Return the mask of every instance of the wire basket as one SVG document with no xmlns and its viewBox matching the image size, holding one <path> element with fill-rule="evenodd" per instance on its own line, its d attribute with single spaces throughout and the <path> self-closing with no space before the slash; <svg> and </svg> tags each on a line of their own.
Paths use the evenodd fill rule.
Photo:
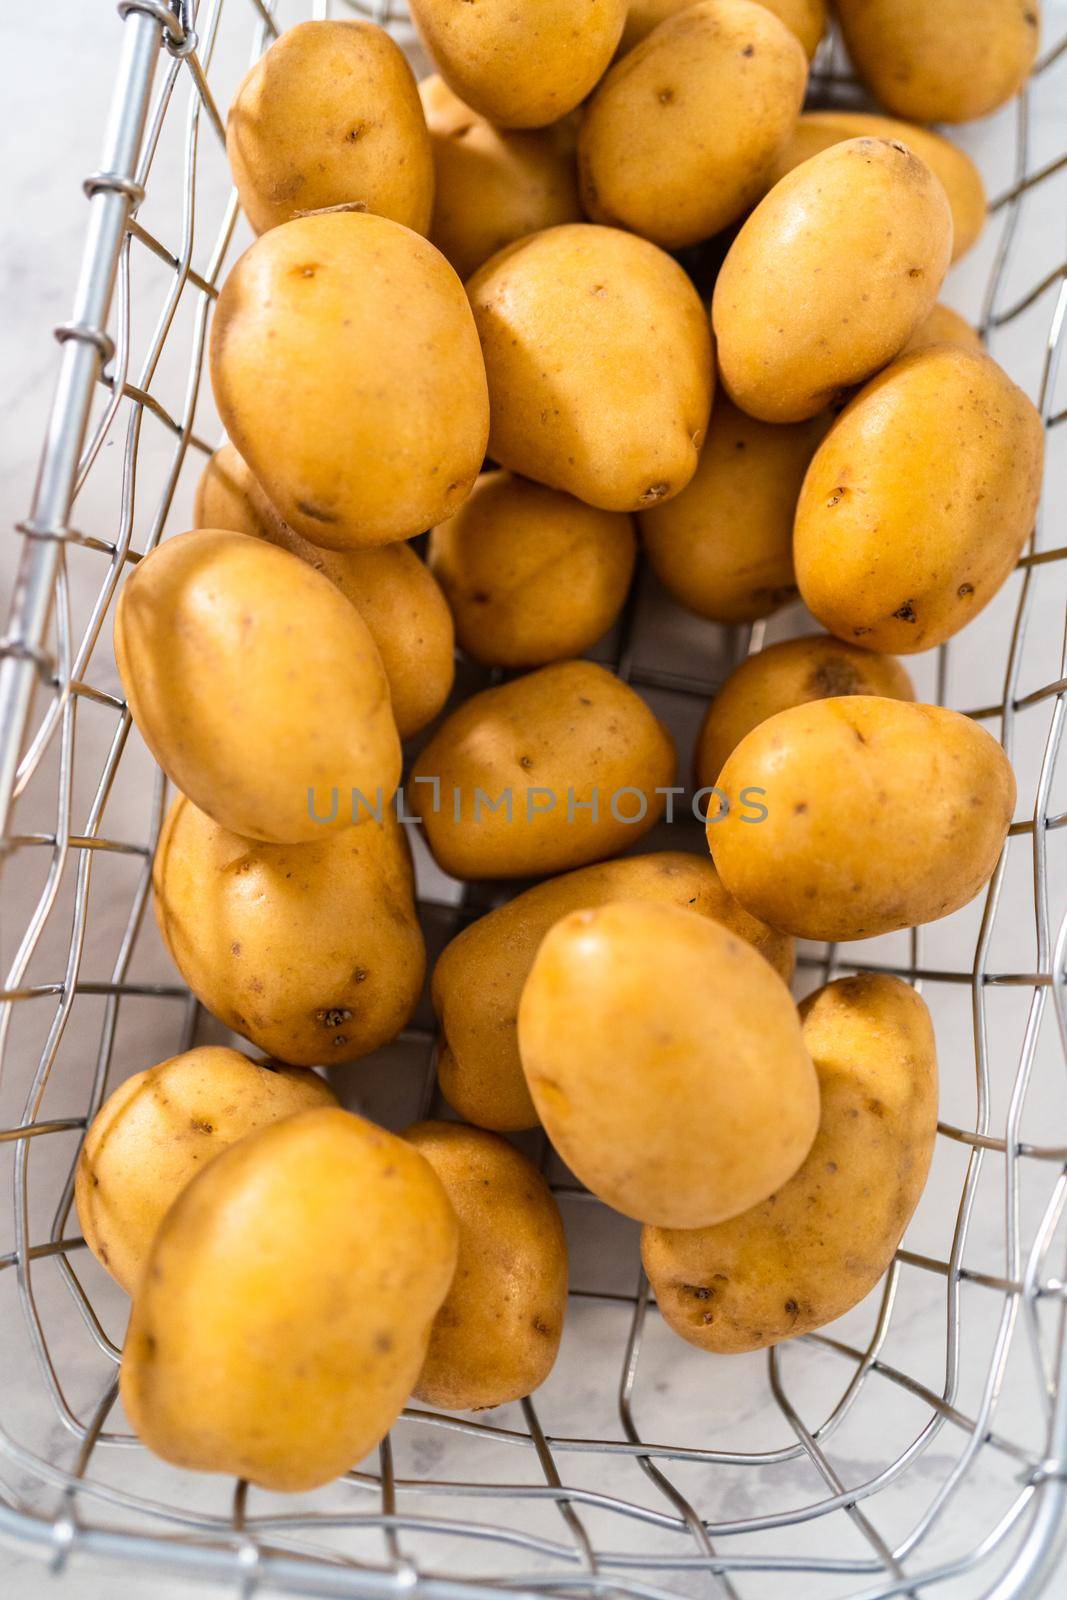
<svg viewBox="0 0 1067 1600">
<path fill-rule="evenodd" d="M 372 1460 L 318 1493 L 289 1498 L 170 1468 L 141 1449 L 118 1411 L 115 1377 L 127 1302 L 82 1247 L 70 1201 L 81 1132 L 116 1081 L 193 1043 L 224 1037 L 175 979 L 144 910 L 166 785 L 131 729 L 110 651 L 111 607 L 126 570 L 168 530 L 188 526 L 192 484 L 219 431 L 202 373 L 208 319 L 241 225 L 220 142 L 223 109 L 248 61 L 309 8 L 248 0 L 122 0 L 113 26 L 119 66 L 101 167 L 87 180 L 88 232 L 71 320 L 59 328 L 59 376 L 0 665 L 0 805 L 7 943 L 0 1023 L 0 1175 L 13 1199 L 0 1250 L 4 1390 L 0 1396 L 0 1532 L 57 1569 L 90 1555 L 221 1583 L 232 1591 L 475 1600 L 493 1592 L 766 1597 L 1035 1596 L 1056 1569 L 1067 1508 L 1067 1387 L 1064 1383 L 1067 1224 L 1067 919 L 1067 793 L 1057 759 L 1064 718 L 1064 468 L 1055 385 L 1067 306 L 1063 230 L 1067 121 L 1067 9 L 1046 6 L 1046 50 L 1028 91 L 995 119 L 963 134 L 996 196 L 985 239 L 955 272 L 948 296 L 981 324 L 995 354 L 1034 397 L 1051 432 L 1045 507 L 1017 572 L 971 630 L 915 665 L 919 697 L 965 708 L 1002 737 L 1019 774 L 1019 818 L 987 896 L 943 923 L 851 947 L 801 947 L 802 986 L 867 967 L 921 983 L 938 1030 L 943 1112 L 931 1183 L 881 1290 L 830 1329 L 760 1355 L 716 1359 L 688 1348 L 664 1328 L 640 1275 L 636 1227 L 592 1201 L 535 1135 L 527 1143 L 552 1180 L 569 1228 L 573 1288 L 560 1362 L 537 1398 L 474 1418 L 409 1409 Z M 644 693 L 688 750 L 706 700 L 744 652 L 804 627 L 797 608 L 749 631 L 720 629 L 673 609 L 643 573 L 622 623 L 596 653 Z M 388 1050 L 332 1077 L 343 1099 L 396 1127 L 435 1108 L 432 1017 L 424 1001 L 412 1027 Z M 488 885 L 468 891 L 442 877 L 414 838 L 430 958 L 460 926 L 504 896 Z M 817 59 L 813 94 L 860 103 L 834 45 Z M 407 20 L 385 1 L 356 6 L 416 50 Z M 693 820 L 655 834 L 643 847 L 705 848 Z M 464 691 L 485 678 L 461 662 Z"/>
</svg>

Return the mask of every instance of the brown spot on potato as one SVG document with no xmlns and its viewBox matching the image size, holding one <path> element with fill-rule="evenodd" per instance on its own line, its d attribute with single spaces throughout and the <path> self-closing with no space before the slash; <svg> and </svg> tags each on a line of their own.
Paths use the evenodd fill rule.
<svg viewBox="0 0 1067 1600">
<path fill-rule="evenodd" d="M 338 519 L 336 514 L 305 500 L 296 500 L 295 505 L 298 512 L 312 520 L 328 524 L 336 523 Z"/>
<path fill-rule="evenodd" d="M 915 624 L 917 620 L 914 604 L 912 600 L 906 600 L 893 614 L 894 618 L 910 624 Z"/>
<path fill-rule="evenodd" d="M 196 1131 L 206 1134 L 212 1134 L 215 1130 L 214 1125 L 209 1121 L 191 1117 L 190 1120 L 190 1126 Z"/>
<path fill-rule="evenodd" d="M 321 1009 L 315 1012 L 315 1020 L 324 1027 L 330 1029 L 335 1029 L 345 1022 L 351 1019 L 352 1014 L 349 1009 L 340 1007 Z"/>
<path fill-rule="evenodd" d="M 959 598 L 966 598 L 974 593 L 974 585 L 967 582 L 960 584 L 957 590 L 957 594 Z"/>
<path fill-rule="evenodd" d="M 639 504 L 644 505 L 653 503 L 663 498 L 669 493 L 670 487 L 669 482 L 659 482 L 649 486 L 639 497 Z"/>
</svg>

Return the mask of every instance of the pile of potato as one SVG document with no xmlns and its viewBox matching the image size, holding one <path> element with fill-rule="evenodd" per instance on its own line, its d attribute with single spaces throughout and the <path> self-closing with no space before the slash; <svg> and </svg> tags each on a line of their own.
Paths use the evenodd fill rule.
<svg viewBox="0 0 1067 1600">
<path fill-rule="evenodd" d="M 568 1259 L 558 1207 L 539 1170 L 502 1135 L 538 1127 L 593 1195 L 643 1225 L 642 1256 L 664 1318 L 690 1343 L 715 1352 L 749 1351 L 816 1328 L 861 1301 L 890 1263 L 927 1177 L 937 1122 L 936 1044 L 921 996 L 888 975 L 849 976 L 793 1003 L 794 939 L 856 940 L 940 918 L 971 900 L 993 874 L 1013 813 L 1015 782 L 1001 747 L 973 720 L 916 701 L 900 656 L 940 644 L 971 620 L 1003 584 L 1030 533 L 1042 477 L 1042 430 L 1035 409 L 938 295 L 946 270 L 982 229 L 985 192 L 969 158 L 924 123 L 985 115 L 1024 83 L 1038 44 L 1037 0 L 836 0 L 837 19 L 860 76 L 891 116 L 803 108 L 810 59 L 827 25 L 822 0 L 411 1 L 438 74 L 419 85 L 388 35 L 362 21 L 306 23 L 282 35 L 245 78 L 230 112 L 228 150 L 241 203 L 258 236 L 222 285 L 211 334 L 211 382 L 228 437 L 200 482 L 194 527 L 146 556 L 124 586 L 116 619 L 117 662 L 134 722 L 177 790 L 153 865 L 158 924 L 178 970 L 205 1008 L 268 1059 L 203 1047 L 129 1077 L 92 1121 L 77 1170 L 77 1206 L 87 1244 L 133 1299 L 121 1393 L 136 1433 L 166 1460 L 286 1490 L 307 1490 L 349 1470 L 381 1439 L 411 1395 L 448 1409 L 492 1406 L 529 1394 L 552 1369 L 564 1323 Z M 710 703 L 693 758 L 711 852 L 623 854 L 681 793 L 674 740 L 631 686 L 581 655 L 614 623 L 630 590 L 639 546 L 673 598 L 714 623 L 753 622 L 800 595 L 824 630 L 749 657 Z M 468 926 L 445 948 L 432 975 L 441 1091 L 462 1122 L 422 1122 L 400 1137 L 342 1109 L 317 1068 L 357 1060 L 392 1040 L 413 1016 L 427 965 L 400 799 L 403 741 L 435 724 L 408 764 L 405 796 L 440 867 L 460 879 L 541 880 Z M 448 710 L 455 643 L 497 681 Z M 431 529 L 426 560 L 408 541 Z"/>
</svg>

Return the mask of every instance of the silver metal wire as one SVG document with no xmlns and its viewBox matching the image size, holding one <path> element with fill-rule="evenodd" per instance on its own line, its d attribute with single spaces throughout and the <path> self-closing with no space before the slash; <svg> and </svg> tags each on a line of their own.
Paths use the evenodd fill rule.
<svg viewBox="0 0 1067 1600">
<path fill-rule="evenodd" d="M 202 198 L 202 173 L 222 161 L 217 57 L 236 42 L 250 60 L 291 20 L 265 0 L 121 0 L 113 111 L 98 170 L 87 179 L 88 235 L 71 317 L 61 328 L 56 390 L 0 661 L 0 855 L 7 903 L 26 904 L 0 992 L 0 1154 L 11 1182 L 10 1238 L 0 1250 L 0 1305 L 18 1344 L 0 1399 L 0 1531 L 61 1569 L 89 1556 L 228 1583 L 234 1592 L 482 1600 L 492 1591 L 544 1594 L 779 1596 L 1036 1595 L 1057 1567 L 1067 1514 L 1067 1389 L 1065 1370 L 1067 1149 L 1063 1067 L 1067 1061 L 1067 925 L 1059 866 L 1067 803 L 1058 774 L 1067 687 L 1067 644 L 1048 680 L 1033 685 L 1025 670 L 1035 599 L 1065 572 L 1062 532 L 1039 523 L 1020 565 L 1014 615 L 985 641 L 1005 661 L 1001 698 L 970 713 L 994 726 L 1018 766 L 1021 812 L 976 926 L 967 923 L 951 951 L 928 930 L 903 939 L 897 952 L 804 948 L 800 972 L 821 982 L 862 965 L 921 985 L 944 1041 L 969 990 L 974 1113 L 942 1119 L 938 1151 L 959 1175 L 945 1250 L 919 1249 L 909 1233 L 864 1324 L 849 1322 L 737 1367 L 665 1345 L 631 1237 L 602 1248 L 603 1210 L 537 1147 L 578 1246 L 571 1316 L 595 1342 L 580 1366 L 594 1422 L 547 1423 L 552 1387 L 500 1417 L 456 1417 L 410 1407 L 372 1464 L 298 1504 L 158 1468 L 114 1414 L 121 1315 L 77 1234 L 71 1199 L 79 1138 L 115 1080 L 190 1043 L 205 1021 L 181 984 L 138 968 L 150 871 L 167 785 L 134 765 L 129 718 L 103 642 L 123 574 L 156 544 L 213 434 L 202 385 L 206 332 L 239 217 L 232 191 L 213 206 Z M 1067 154 L 1032 158 L 1035 103 L 1064 130 L 1066 41 L 1052 41 L 1015 110 L 1013 175 L 990 205 L 997 243 L 982 297 L 983 332 L 1025 327 L 1041 358 L 1032 389 L 1054 445 L 1067 413 L 1056 384 L 1067 313 L 1065 266 L 1028 260 L 1032 208 L 1066 172 Z M 642 647 L 655 594 L 643 576 L 611 647 L 618 674 L 681 718 L 708 699 L 732 661 L 764 644 L 765 624 L 735 639 L 714 628 L 681 665 L 650 664 Z M 436 1111 L 433 1021 L 424 1009 L 392 1049 L 415 1116 Z M 433 948 L 500 898 L 492 886 L 451 894 L 436 887 L 421 902 Z M 736 1380 L 778 1421 L 776 1439 L 717 1429 L 713 1410 Z M 1029 864 L 1033 952 L 999 942 L 1013 858 Z M 868 1439 L 862 1463 L 843 1443 L 870 1412 L 872 1394 L 901 1408 L 903 1437 Z M 816 62 L 814 93 L 855 104 L 859 91 L 832 47 Z M 108 870 L 126 871 L 122 925 L 103 932 L 96 880 Z M 990 1194 L 999 1195 L 998 1249 L 976 1258 L 977 1219 Z M 408 19 L 387 0 L 349 6 L 412 41 Z M 929 698 L 946 699 L 955 652 L 943 647 Z M 110 474 L 113 514 L 103 518 L 89 492 Z M 992 1009 L 998 994 L 1019 998 L 1011 1028 Z M 968 1074 L 963 1049 L 945 1063 L 958 1085 Z M 136 1015 L 139 1057 L 121 1041 Z M 900 1332 L 920 1326 L 923 1360 Z M 108 821 L 123 794 L 124 830 Z M 1029 1110 L 1042 1097 L 1036 1139 Z"/>
</svg>

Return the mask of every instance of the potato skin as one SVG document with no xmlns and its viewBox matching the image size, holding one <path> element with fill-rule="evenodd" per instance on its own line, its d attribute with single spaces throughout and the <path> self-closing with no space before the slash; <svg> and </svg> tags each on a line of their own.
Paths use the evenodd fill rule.
<svg viewBox="0 0 1067 1600">
<path fill-rule="evenodd" d="M 269 230 L 239 259 L 223 286 L 212 322 L 210 360 L 214 398 L 227 433 L 284 521 L 312 543 L 332 549 L 360 548 L 414 536 L 444 519 L 462 503 L 482 466 L 488 432 L 488 405 L 484 369 L 468 304 L 453 269 L 429 242 L 389 219 L 354 211 L 306 216 Z"/>
<path fill-rule="evenodd" d="M 252 839 L 291 843 L 321 838 L 323 827 L 310 813 L 309 790 L 321 815 L 328 814 L 331 789 L 392 796 L 400 778 L 401 750 L 380 657 L 364 621 L 323 576 L 289 554 L 236 532 L 198 529 L 167 540 L 140 562 L 120 592 L 114 631 L 116 662 L 131 713 L 151 753 L 176 786 L 223 826 Z M 351 826 L 351 815 L 341 806 L 334 826 Z"/>
<path fill-rule="evenodd" d="M 644 1229 L 641 1256 L 662 1314 L 675 1333 L 700 1348 L 722 1354 L 750 1351 L 810 1332 L 843 1315 L 867 1296 L 887 1269 L 924 1189 L 936 1136 L 938 1102 L 935 1040 L 928 1010 L 916 990 L 892 976 L 865 974 L 831 983 L 807 999 L 801 1007 L 804 1039 L 818 1074 L 821 1103 L 819 1130 L 809 1155 L 794 1176 L 765 1202 L 715 1227 L 692 1230 Z"/>
<path fill-rule="evenodd" d="M 733 750 L 749 732 L 780 711 L 815 700 L 846 695 L 874 695 L 892 699 L 914 700 L 913 686 L 906 670 L 895 659 L 851 646 L 831 636 L 815 635 L 777 642 L 746 658 L 728 677 L 709 704 L 695 747 L 695 775 L 699 786 L 713 786 Z"/>
<path fill-rule="evenodd" d="M 177 798 L 165 819 L 153 866 L 154 903 L 161 934 L 185 982 L 216 1018 L 277 1059 L 301 1066 L 353 1061 L 391 1040 L 410 1019 L 421 991 L 426 950 L 414 908 L 412 868 L 405 836 L 391 808 L 340 834 L 323 829 L 318 840 L 295 847 L 258 844 L 223 830 L 183 797 Z"/>
<path fill-rule="evenodd" d="M 980 336 L 977 331 L 963 316 L 948 305 L 938 302 L 912 335 L 901 351 L 901 355 L 909 354 L 936 344 L 949 344 L 978 353 L 984 353 L 984 347 Z"/>
<path fill-rule="evenodd" d="M 549 229 L 497 253 L 473 276 L 468 287 L 484 355 L 492 405 L 489 453 L 498 464 L 607 510 L 630 512 L 679 492 L 692 477 L 707 424 L 714 383 L 710 330 L 700 298 L 681 266 L 654 245 L 616 229 L 576 224 Z"/>
<path fill-rule="evenodd" d="M 312 1107 L 337 1103 L 327 1083 L 311 1072 L 252 1060 L 233 1049 L 203 1046 L 171 1058 L 128 1078 L 111 1093 L 89 1126 L 76 1168 L 75 1203 L 83 1237 L 96 1258 L 129 1295 L 134 1293 L 153 1240 L 166 1211 L 188 1182 L 219 1152 L 255 1129 Z"/>
<path fill-rule="evenodd" d="M 428 1352 L 413 1393 L 420 1400 L 450 1410 L 477 1410 L 496 1406 L 528 1396 L 548 1377 L 558 1353 L 566 1309 L 568 1263 L 566 1242 L 560 1210 L 543 1176 L 523 1154 L 498 1135 L 448 1122 L 425 1121 L 408 1128 L 404 1136 L 436 1171 L 459 1224 L 459 1250 L 454 1280 L 433 1324 Z"/>
<path fill-rule="evenodd" d="M 446 717 L 418 758 L 413 769 L 410 802 L 423 821 L 428 844 L 442 870 L 458 878 L 545 876 L 617 853 L 652 827 L 664 810 L 665 795 L 654 792 L 671 785 L 676 767 L 672 737 L 638 695 L 604 668 L 585 660 L 557 663 L 475 695 Z M 511 820 L 506 813 L 506 792 L 513 795 Z"/>
<path fill-rule="evenodd" d="M 503 130 L 495 127 L 453 94 L 439 74 L 420 81 L 419 92 L 429 130 L 435 170 L 435 201 L 429 237 L 465 280 L 491 256 L 516 240 L 549 227 L 582 220 L 573 145 L 561 127 L 531 130 Z"/>
<path fill-rule="evenodd" d="M 926 165 L 905 147 L 881 139 L 859 138 L 833 145 L 786 175 L 750 214 L 729 250 L 713 290 L 712 316 L 721 380 L 740 409 L 769 422 L 793 422 L 815 415 L 848 387 L 863 381 L 895 355 L 932 308 L 950 260 L 953 222 L 944 189 Z"/>
<path fill-rule="evenodd" d="M 507 0 L 483 0 L 462 9 L 448 0 L 411 0 L 410 14 L 442 77 L 456 95 L 493 124 L 502 128 L 539 128 L 562 118 L 588 96 L 610 62 L 621 36 L 628 0 L 539 0 L 536 6 L 517 8 Z"/>
<path fill-rule="evenodd" d="M 708 619 L 732 625 L 768 616 L 797 595 L 792 551 L 794 513 L 807 465 L 832 420 L 827 412 L 795 425 L 770 425 L 745 415 L 722 392 L 717 396 L 696 472 L 680 495 L 638 514 L 642 544 L 656 576 L 676 601 Z"/>
<path fill-rule="evenodd" d="M 583 654 L 612 626 L 625 601 L 636 561 L 636 541 L 632 520 L 624 514 L 599 510 L 570 496 L 505 471 L 482 474 L 465 505 L 452 518 L 434 530 L 429 545 L 429 568 L 443 589 L 454 616 L 459 644 L 470 657 L 484 664 L 514 668 L 533 667 Z"/>
<path fill-rule="evenodd" d="M 724 886 L 755 916 L 799 937 L 817 940 L 856 940 L 936 920 L 967 904 L 990 879 L 1005 840 L 1015 801 L 1015 777 L 1001 746 L 972 719 L 941 707 L 857 695 L 816 701 L 780 711 L 746 735 L 726 761 L 718 782 L 732 804 L 727 814 L 708 823 L 709 844 Z M 748 786 L 762 788 L 767 818 L 747 826 L 733 803 Z"/>
<path fill-rule="evenodd" d="M 428 229 L 433 201 L 434 170 L 430 144 L 412 72 L 402 51 L 384 30 L 370 22 L 355 20 L 303 22 L 285 30 L 253 65 L 240 86 L 227 119 L 227 150 L 239 200 L 257 234 L 308 212 L 345 204 L 382 215 L 424 234 Z"/>
<path fill-rule="evenodd" d="M 120 1392 L 126 1413 L 142 1442 L 164 1459 L 191 1469 L 228 1473 L 275 1491 L 298 1492 L 318 1487 L 350 1469 L 382 1438 L 406 1402 L 424 1360 L 432 1322 L 452 1281 L 458 1245 L 458 1225 L 437 1177 L 416 1150 L 403 1140 L 341 1109 L 327 1107 L 301 1113 L 250 1135 L 223 1151 L 180 1195 L 158 1231 L 133 1308 L 122 1358 Z"/>
<path fill-rule="evenodd" d="M 226 443 L 208 460 L 198 485 L 193 515 L 198 526 L 230 528 L 264 540 L 294 554 L 328 578 L 360 613 L 377 647 L 388 682 L 393 713 L 400 738 L 406 739 L 433 720 L 447 700 L 454 678 L 454 632 L 450 607 L 427 566 L 404 541 L 365 550 L 329 551 L 315 546 L 291 529 L 275 511 L 233 445 Z"/>
<path fill-rule="evenodd" d="M 723 889 L 711 860 L 679 852 L 662 852 L 596 864 L 538 884 L 464 928 L 443 950 L 433 972 L 431 998 L 441 1027 L 437 1066 L 439 1087 L 450 1105 L 469 1121 L 493 1130 L 516 1131 L 536 1126 L 539 1120 L 522 1071 L 515 1020 L 522 991 L 540 943 L 551 926 L 567 914 L 620 900 L 646 900 L 684 908 L 715 920 L 751 944 L 788 984 L 796 964 L 793 941 L 750 916 Z"/>
<path fill-rule="evenodd" d="M 1028 398 L 989 357 L 963 348 L 940 345 L 900 358 L 867 384 L 841 415 L 812 459 L 797 506 L 794 547 L 798 585 L 809 610 L 830 632 L 868 648 L 903 654 L 929 649 L 955 634 L 986 605 L 1010 574 L 1032 529 L 1041 487 L 1044 439 L 1040 417 Z"/>
<path fill-rule="evenodd" d="M 760 4 L 780 19 L 801 43 L 809 59 L 813 57 L 826 28 L 827 15 L 824 0 L 757 0 Z M 692 0 L 631 0 L 619 52 L 629 51 L 662 22 L 694 2 Z"/>
<path fill-rule="evenodd" d="M 584 114 L 577 148 L 583 206 L 592 221 L 628 228 L 667 249 L 676 250 L 704 240 L 736 221 L 765 190 L 764 175 L 790 135 L 803 101 L 808 60 L 794 35 L 770 10 L 749 0 L 703 0 L 668 18 L 615 64 L 595 91 Z"/>
<path fill-rule="evenodd" d="M 1040 0 L 939 0 L 932 6 L 925 0 L 837 0 L 835 8 L 852 63 L 877 99 L 891 112 L 922 122 L 965 122 L 990 114 L 1018 92 L 1029 75 L 1037 53 L 1040 35 Z"/>
</svg>

